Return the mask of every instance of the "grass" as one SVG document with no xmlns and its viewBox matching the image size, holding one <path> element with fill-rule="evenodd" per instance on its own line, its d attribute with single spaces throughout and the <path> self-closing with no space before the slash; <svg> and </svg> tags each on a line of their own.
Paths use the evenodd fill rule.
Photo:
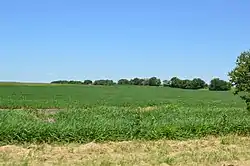
<svg viewBox="0 0 250 166">
<path fill-rule="evenodd" d="M 55 145 L 41 144 L 9 145 L 0 147 L 0 164 L 4 165 L 79 165 L 154 165 L 171 166 L 186 165 L 190 166 L 197 165 L 210 166 L 235 165 L 246 166 L 250 165 L 250 138 L 231 135 L 230 136 L 218 137 L 208 137 L 197 140 L 177 141 L 164 140 L 152 141 L 136 141 L 111 142 L 97 143 L 93 142 L 86 144 L 77 144 Z"/>
<path fill-rule="evenodd" d="M 59 142 L 64 143 L 72 142 L 85 143 L 93 141 L 117 141 L 141 139 L 142 140 L 175 139 L 182 140 L 180 139 L 198 138 L 210 135 L 224 135 L 236 133 L 242 135 L 249 135 L 250 131 L 250 115 L 244 109 L 230 108 L 194 108 L 176 107 L 169 105 L 156 107 L 151 110 L 145 109 L 147 110 L 117 107 L 99 107 L 83 109 L 68 110 L 50 113 L 52 112 L 29 110 L 31 111 L 17 110 L 1 111 L 0 114 L 0 141 L 2 144 L 25 143 L 25 142 L 40 143 L 44 142 L 49 143 Z"/>
<path fill-rule="evenodd" d="M 38 165 L 42 163 L 46 165 L 212 165 L 233 164 L 250 165 L 249 137 L 250 131 L 250 114 L 245 109 L 244 102 L 230 92 L 212 92 L 205 90 L 187 90 L 158 87 L 112 86 L 108 87 L 100 86 L 33 84 L 0 84 L 0 145 L 0 165 Z"/>
<path fill-rule="evenodd" d="M 144 140 L 171 139 L 181 139 L 198 138 L 210 135 L 225 135 L 235 133 L 242 135 L 249 135 L 250 131 L 250 115 L 245 109 L 241 100 L 229 92 L 217 92 L 186 90 L 156 87 L 116 86 L 109 87 L 95 86 L 47 86 L 28 86 L 24 85 L 16 86 L 11 86 L 0 86 L 1 102 L 2 111 L 0 111 L 0 117 L 2 120 L 0 123 L 0 142 L 3 144 L 33 142 L 34 143 L 73 142 L 84 143 L 92 141 L 118 141 L 139 139 Z M 12 109 L 15 108 L 25 108 L 18 110 Z"/>
<path fill-rule="evenodd" d="M 173 104 L 179 107 L 180 106 L 190 108 L 207 107 L 226 108 L 230 108 L 234 107 L 239 108 L 244 108 L 244 103 L 230 92 L 212 92 L 205 90 L 197 90 L 199 91 L 166 88 L 162 87 L 147 87 L 125 86 L 115 86 L 107 87 L 99 86 L 63 85 L 57 85 L 57 86 L 46 84 L 43 86 L 21 84 L 7 85 L 9 84 L 0 86 L 0 108 L 4 109 L 23 108 L 81 108 L 101 106 L 133 107 L 133 108 L 149 106 L 157 106 L 169 104 Z"/>
</svg>

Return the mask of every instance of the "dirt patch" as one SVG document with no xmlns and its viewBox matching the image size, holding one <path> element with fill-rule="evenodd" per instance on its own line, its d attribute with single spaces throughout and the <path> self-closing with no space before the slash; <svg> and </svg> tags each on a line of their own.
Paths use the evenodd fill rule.
<svg viewBox="0 0 250 166">
<path fill-rule="evenodd" d="M 96 143 L 92 142 L 84 145 L 76 144 L 60 145 L 49 145 L 45 144 L 39 145 L 13 146 L 6 146 L 0 147 L 0 165 L 78 165 L 170 165 L 168 166 L 175 165 L 179 166 L 184 165 L 193 166 L 193 165 L 216 166 L 227 166 L 231 165 L 238 166 L 246 166 L 250 165 L 250 137 L 228 136 L 226 137 L 217 138 L 211 137 L 198 140 L 180 141 L 170 141 L 166 140 L 152 141 L 132 141 L 116 142 Z M 224 140 L 227 140 L 226 145 Z"/>
</svg>

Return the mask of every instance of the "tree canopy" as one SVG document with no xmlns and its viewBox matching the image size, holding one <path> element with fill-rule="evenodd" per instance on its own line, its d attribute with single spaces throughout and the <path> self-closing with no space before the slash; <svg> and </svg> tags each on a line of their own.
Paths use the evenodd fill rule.
<svg viewBox="0 0 250 166">
<path fill-rule="evenodd" d="M 239 94 L 241 98 L 245 101 L 247 105 L 247 108 L 250 112 L 250 51 L 243 51 L 237 58 L 236 63 L 236 67 L 228 74 L 230 78 L 230 82 L 234 87 L 234 93 L 235 95 Z"/>
<path fill-rule="evenodd" d="M 127 79 L 121 79 L 118 81 L 118 85 L 129 85 L 130 83 L 131 82 Z"/>
<path fill-rule="evenodd" d="M 167 86 L 175 88 L 188 89 L 202 89 L 206 87 L 206 85 L 205 81 L 199 78 L 195 78 L 192 80 L 184 79 L 186 80 L 179 79 L 178 77 L 174 77 L 172 78 L 168 81 L 169 80 L 164 80 L 163 82 L 163 86 Z"/>
<path fill-rule="evenodd" d="M 231 89 L 231 84 L 229 82 L 222 80 L 218 78 L 215 78 L 210 81 L 209 90 L 214 91 L 227 91 Z"/>
</svg>

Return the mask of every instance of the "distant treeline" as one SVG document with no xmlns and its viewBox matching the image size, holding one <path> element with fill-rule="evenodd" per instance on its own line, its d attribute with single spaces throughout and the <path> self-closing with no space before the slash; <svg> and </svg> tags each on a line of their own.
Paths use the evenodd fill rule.
<svg viewBox="0 0 250 166">
<path fill-rule="evenodd" d="M 174 77 L 169 80 L 165 80 L 161 81 L 159 78 L 155 77 L 150 77 L 152 78 L 135 78 L 128 80 L 130 79 L 121 79 L 117 82 L 107 79 L 96 80 L 94 81 L 90 80 L 78 81 L 73 80 L 67 81 L 69 80 L 63 80 L 53 81 L 50 83 L 55 84 L 68 84 L 89 85 L 102 85 L 106 86 L 117 85 L 127 85 L 148 86 L 160 86 L 176 88 L 187 89 L 207 89 L 207 88 L 212 91 L 226 91 L 231 89 L 231 85 L 229 82 L 222 80 L 218 78 L 215 78 L 211 80 L 209 85 L 203 80 L 199 78 L 195 78 L 191 80 L 187 79 L 183 80 L 178 78 L 179 77 Z"/>
</svg>

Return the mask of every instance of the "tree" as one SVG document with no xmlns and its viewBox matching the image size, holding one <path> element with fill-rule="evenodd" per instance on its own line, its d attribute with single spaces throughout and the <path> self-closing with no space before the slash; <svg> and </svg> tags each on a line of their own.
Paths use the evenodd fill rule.
<svg viewBox="0 0 250 166">
<path fill-rule="evenodd" d="M 129 85 L 130 83 L 130 81 L 126 79 L 120 79 L 118 82 L 119 85 Z"/>
<path fill-rule="evenodd" d="M 156 77 L 152 77 L 147 81 L 149 82 L 149 86 L 160 86 L 161 84 L 161 80 Z"/>
<path fill-rule="evenodd" d="M 82 83 L 86 85 L 91 85 L 93 82 L 90 80 L 86 80 Z"/>
<path fill-rule="evenodd" d="M 149 79 L 147 78 L 145 78 L 142 83 L 144 86 L 149 86 Z"/>
<path fill-rule="evenodd" d="M 180 79 L 176 77 L 174 77 L 170 79 L 170 87 L 177 88 L 181 88 L 181 84 L 182 84 Z"/>
<path fill-rule="evenodd" d="M 234 94 L 237 95 L 237 94 L 245 101 L 247 106 L 247 110 L 250 111 L 250 49 L 249 51 L 245 51 L 240 54 L 237 58 L 236 62 L 236 66 L 232 71 L 228 73 L 228 75 L 230 78 L 230 82 L 235 88 Z"/>
<path fill-rule="evenodd" d="M 59 80 L 55 81 L 52 81 L 51 84 L 69 84 L 69 81 L 65 80 Z"/>
<path fill-rule="evenodd" d="M 169 87 L 170 85 L 170 81 L 168 80 L 163 80 L 163 86 L 165 87 Z"/>
<path fill-rule="evenodd" d="M 180 83 L 180 88 L 185 89 L 193 89 L 192 86 L 192 81 L 187 79 L 183 80 L 180 81 L 181 85 Z"/>
<path fill-rule="evenodd" d="M 94 81 L 93 85 L 94 84 L 95 85 L 104 85 L 108 86 L 115 85 L 115 82 L 112 80 L 107 80 L 109 79 L 105 80 L 98 80 Z"/>
<path fill-rule="evenodd" d="M 187 79 L 183 80 L 180 79 L 176 77 L 174 77 L 169 80 L 171 81 L 165 80 L 163 82 L 163 86 L 167 86 L 175 88 L 190 89 L 202 89 L 206 88 L 207 85 L 204 80 L 203 80 L 199 78 L 195 78 L 192 80 Z"/>
<path fill-rule="evenodd" d="M 70 84 L 83 84 L 83 82 L 74 80 L 70 80 L 69 83 Z"/>
<path fill-rule="evenodd" d="M 51 84 L 83 84 L 83 82 L 74 80 L 66 81 L 68 80 L 60 80 L 56 81 L 52 81 Z"/>
<path fill-rule="evenodd" d="M 192 81 L 192 89 L 204 89 L 206 86 L 206 82 L 203 80 L 199 78 L 194 78 Z"/>
<path fill-rule="evenodd" d="M 144 79 L 136 78 L 132 79 L 130 81 L 131 86 L 132 85 L 143 85 Z"/>
<path fill-rule="evenodd" d="M 227 91 L 231 89 L 231 84 L 229 82 L 222 80 L 219 79 L 219 78 L 215 78 L 210 81 L 209 90 L 212 91 Z"/>
</svg>

